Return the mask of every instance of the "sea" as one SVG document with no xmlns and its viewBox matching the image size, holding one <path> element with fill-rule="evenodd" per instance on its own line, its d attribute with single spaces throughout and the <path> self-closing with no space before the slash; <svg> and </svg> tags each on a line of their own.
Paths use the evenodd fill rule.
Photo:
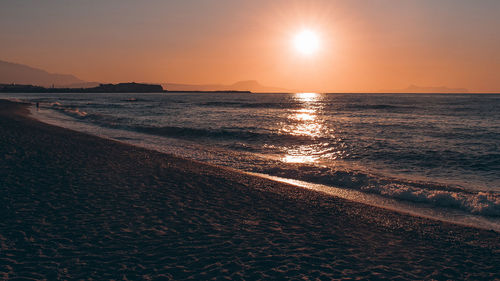
<svg viewBox="0 0 500 281">
<path fill-rule="evenodd" d="M 500 94 L 404 94 L 246 93 L 86 93 L 0 94 L 0 98 L 39 103 L 39 108 L 32 106 L 31 115 L 44 122 L 110 139 L 228 168 L 322 192 L 367 204 L 431 218 L 500 231 Z"/>
</svg>

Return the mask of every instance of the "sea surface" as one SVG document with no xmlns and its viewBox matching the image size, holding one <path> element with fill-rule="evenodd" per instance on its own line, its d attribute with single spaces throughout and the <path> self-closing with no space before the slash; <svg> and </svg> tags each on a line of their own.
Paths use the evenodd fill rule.
<svg viewBox="0 0 500 281">
<path fill-rule="evenodd" d="M 458 94 L 322 94 L 318 93 L 268 94 L 214 93 L 96 94 L 69 93 L 65 94 L 0 94 L 0 97 L 40 103 L 40 108 L 31 110 L 34 116 L 45 122 L 205 162 L 237 169 L 311 188 L 319 185 L 323 190 L 341 190 L 349 193 L 351 197 L 367 197 L 378 205 L 397 209 L 401 206 L 409 206 L 409 212 L 446 218 L 471 224 L 481 224 L 487 228 L 500 229 L 500 95 Z"/>
</svg>

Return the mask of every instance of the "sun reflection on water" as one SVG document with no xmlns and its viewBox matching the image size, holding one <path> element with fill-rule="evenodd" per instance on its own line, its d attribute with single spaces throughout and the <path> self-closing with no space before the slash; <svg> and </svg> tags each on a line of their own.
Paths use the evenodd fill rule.
<svg viewBox="0 0 500 281">
<path fill-rule="evenodd" d="M 312 93 L 297 93 L 295 94 L 295 98 L 303 102 L 311 102 L 315 101 L 319 99 L 321 95 L 318 93 L 314 93 L 310 92 Z"/>
<path fill-rule="evenodd" d="M 316 157 L 309 155 L 285 155 L 282 159 L 283 162 L 290 163 L 313 163 L 317 161 L 317 157 Z"/>
<path fill-rule="evenodd" d="M 306 121 L 311 121 L 315 119 L 316 117 L 317 116 L 307 113 L 298 113 L 295 115 L 291 117 L 297 120 Z"/>
<path fill-rule="evenodd" d="M 316 139 L 324 135 L 325 127 L 322 120 L 318 119 L 318 114 L 321 109 L 321 103 L 322 95 L 318 93 L 296 93 L 293 98 L 301 104 L 302 108 L 291 111 L 288 117 L 289 122 L 285 123 L 281 130 L 284 133 L 296 136 L 307 136 Z M 321 149 L 325 145 L 311 144 L 284 147 L 284 154 L 281 158 L 283 162 L 292 163 L 314 163 L 318 161 L 320 157 L 325 151 Z"/>
</svg>

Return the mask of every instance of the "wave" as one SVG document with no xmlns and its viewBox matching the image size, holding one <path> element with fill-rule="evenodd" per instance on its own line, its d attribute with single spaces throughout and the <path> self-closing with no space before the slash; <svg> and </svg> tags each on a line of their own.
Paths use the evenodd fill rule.
<svg viewBox="0 0 500 281">
<path fill-rule="evenodd" d="M 251 131 L 246 128 L 218 129 L 196 128 L 177 126 L 148 126 L 135 124 L 133 118 L 119 117 L 110 115 L 95 113 L 88 113 L 77 108 L 63 106 L 59 103 L 54 103 L 53 108 L 71 117 L 93 123 L 99 126 L 116 129 L 120 129 L 160 136 L 184 139 L 197 139 L 202 138 L 232 140 L 242 140 L 250 142 L 263 142 L 292 144 L 303 144 L 315 142 L 330 142 L 331 140 L 327 138 L 321 138 L 302 135 L 293 135 L 278 133 L 264 133 Z"/>
<path fill-rule="evenodd" d="M 198 105 L 202 106 L 213 107 L 225 107 L 248 108 L 253 108 L 284 109 L 298 109 L 303 107 L 304 106 L 300 103 L 270 103 L 272 102 L 264 103 L 254 103 L 248 102 L 244 101 L 246 102 L 209 102 L 199 103 Z"/>
<path fill-rule="evenodd" d="M 390 148 L 385 147 L 381 143 L 375 152 L 364 154 L 362 150 L 353 152 L 353 156 L 358 158 L 369 159 L 375 161 L 383 159 L 388 160 L 397 165 L 401 162 L 411 163 L 418 167 L 426 169 L 433 169 L 438 168 L 445 163 L 446 165 L 455 167 L 455 169 L 466 169 L 474 171 L 500 171 L 500 153 L 494 151 L 490 152 L 486 151 L 479 153 L 472 152 L 460 147 L 453 148 L 453 150 L 428 150 L 424 151 L 410 147 L 398 147 L 394 145 Z"/>
<path fill-rule="evenodd" d="M 358 171 L 335 168 L 308 166 L 300 166 L 277 164 L 275 166 L 258 168 L 254 169 L 253 172 L 267 174 L 284 178 L 295 179 L 308 182 L 349 189 L 352 189 L 385 197 L 417 203 L 421 203 L 428 204 L 435 207 L 459 209 L 471 214 L 496 217 L 500 217 L 500 194 L 496 192 L 476 191 L 472 191 L 466 190 L 456 187 L 427 182 L 419 182 L 386 177 L 376 175 L 363 171 Z"/>
<path fill-rule="evenodd" d="M 419 203 L 426 203 L 440 207 L 455 208 L 463 210 L 473 214 L 488 216 L 500 216 L 500 195 L 492 192 L 486 192 L 470 193 L 449 191 L 424 189 L 400 184 L 390 184 L 381 186 L 373 185 L 364 186 L 360 189 L 365 192 L 373 193 L 388 197 Z"/>
<path fill-rule="evenodd" d="M 63 110 L 66 114 L 71 115 L 73 115 L 75 117 L 85 117 L 89 114 L 88 113 L 84 111 L 80 111 L 79 108 L 64 108 L 60 109 Z"/>
<path fill-rule="evenodd" d="M 355 109 L 364 110 L 368 109 L 379 110 L 412 110 L 417 109 L 420 107 L 412 106 L 395 105 L 383 104 L 352 104 L 350 105 L 346 105 L 347 110 L 348 109 Z"/>
<path fill-rule="evenodd" d="M 59 102 L 54 102 L 49 104 L 53 109 L 63 113 L 64 114 L 82 121 L 83 119 L 95 122 L 96 123 L 104 125 L 106 124 L 110 125 L 107 127 L 115 127 L 117 128 L 121 126 L 119 124 L 126 122 L 130 118 L 115 117 L 110 115 L 91 113 L 81 110 L 77 107 L 68 106 L 64 106 Z"/>
<path fill-rule="evenodd" d="M 188 139 L 194 139 L 203 138 L 229 140 L 243 140 L 249 142 L 253 142 L 278 143 L 290 145 L 301 144 L 310 144 L 320 142 L 330 142 L 331 140 L 327 138 L 314 138 L 304 135 L 294 135 L 275 133 L 264 133 L 249 131 L 243 129 L 239 130 L 215 129 L 196 128 L 172 126 L 164 126 L 160 127 L 135 125 L 127 126 L 120 126 L 120 128 L 148 134 L 168 137 Z"/>
</svg>

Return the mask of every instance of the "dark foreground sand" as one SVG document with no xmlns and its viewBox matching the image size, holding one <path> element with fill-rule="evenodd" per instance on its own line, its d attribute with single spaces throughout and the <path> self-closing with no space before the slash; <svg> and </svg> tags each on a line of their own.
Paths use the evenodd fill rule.
<svg viewBox="0 0 500 281">
<path fill-rule="evenodd" d="M 32 278 L 43 279 L 166 279 L 281 279 L 285 277 L 311 279 L 349 278 L 358 279 L 492 279 L 500 277 L 500 235 L 495 232 L 464 227 L 410 216 L 359 204 L 217 167 L 202 164 L 40 123 L 26 116 L 26 110 L 18 104 L 0 100 L 0 279 Z"/>
</svg>

